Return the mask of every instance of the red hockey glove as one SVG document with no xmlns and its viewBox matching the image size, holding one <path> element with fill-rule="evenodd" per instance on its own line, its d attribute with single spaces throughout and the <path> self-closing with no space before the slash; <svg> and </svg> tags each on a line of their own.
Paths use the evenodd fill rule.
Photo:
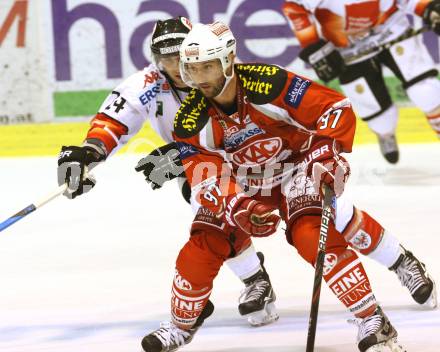
<svg viewBox="0 0 440 352">
<path fill-rule="evenodd" d="M 226 214 L 226 218 L 228 222 L 238 227 L 251 236 L 260 237 L 265 237 L 274 234 L 281 220 L 281 218 L 277 215 L 272 213 L 276 208 L 272 206 L 266 205 L 258 201 L 245 197 L 239 199 L 239 195 L 235 195 L 228 203 Z"/>
<path fill-rule="evenodd" d="M 345 158 L 338 154 L 338 151 L 334 141 L 328 139 L 324 139 L 311 147 L 304 160 L 307 165 L 306 169 L 307 175 L 312 181 L 316 192 L 322 193 L 322 185 L 325 184 L 329 185 L 332 189 L 338 198 L 343 192 L 350 173 L 350 167 Z"/>
</svg>

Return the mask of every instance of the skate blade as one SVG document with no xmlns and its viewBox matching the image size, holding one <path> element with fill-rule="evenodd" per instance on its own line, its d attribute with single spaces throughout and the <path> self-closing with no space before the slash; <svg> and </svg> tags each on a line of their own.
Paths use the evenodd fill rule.
<svg viewBox="0 0 440 352">
<path fill-rule="evenodd" d="M 423 304 L 423 305 L 428 307 L 432 309 L 436 309 L 438 306 L 437 291 L 435 282 L 430 275 L 427 275 L 429 279 L 433 282 L 433 289 L 431 294 L 427 301 Z"/>
<path fill-rule="evenodd" d="M 366 350 L 366 352 L 407 352 L 407 350 L 397 341 L 397 337 L 396 337 L 387 341 L 373 346 Z"/>
<path fill-rule="evenodd" d="M 279 319 L 279 315 L 277 314 L 275 305 L 273 302 L 266 305 L 265 309 L 251 313 L 247 315 L 246 316 L 248 321 L 251 326 L 256 327 L 267 325 L 272 323 L 278 320 Z"/>
</svg>

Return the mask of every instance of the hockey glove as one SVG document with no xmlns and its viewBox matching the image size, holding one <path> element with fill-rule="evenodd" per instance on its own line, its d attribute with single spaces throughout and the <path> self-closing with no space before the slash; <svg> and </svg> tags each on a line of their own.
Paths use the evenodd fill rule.
<svg viewBox="0 0 440 352">
<path fill-rule="evenodd" d="M 60 186 L 67 182 L 68 187 L 63 194 L 69 199 L 73 199 L 78 196 L 91 190 L 95 186 L 96 182 L 92 175 L 88 175 L 88 171 L 94 163 L 98 163 L 105 160 L 106 156 L 102 154 L 92 147 L 86 146 L 81 147 L 75 146 L 63 146 L 58 158 L 58 167 L 57 171 L 58 177 L 58 183 Z"/>
<path fill-rule="evenodd" d="M 156 189 L 161 188 L 165 182 L 173 179 L 179 176 L 184 176 L 184 169 L 181 162 L 179 149 L 176 143 L 172 142 L 155 149 L 148 155 L 140 160 L 135 168 L 135 170 L 144 174 L 147 182 L 151 184 L 151 188 Z"/>
<path fill-rule="evenodd" d="M 341 73 L 344 67 L 344 61 L 342 57 L 335 47 L 331 42 L 327 42 L 321 39 L 319 42 L 310 45 L 303 49 L 299 54 L 300 58 L 311 65 L 319 78 L 324 82 L 328 82 L 338 77 Z"/>
<path fill-rule="evenodd" d="M 178 184 L 181 191 L 181 193 L 185 201 L 189 204 L 191 204 L 191 196 L 192 192 L 191 187 L 185 175 L 178 177 Z"/>
<path fill-rule="evenodd" d="M 432 2 L 428 3 L 428 4 L 423 14 L 423 20 L 425 24 L 429 27 L 438 35 L 440 35 L 440 0 L 433 0 Z"/>
<path fill-rule="evenodd" d="M 316 193 L 322 193 L 322 185 L 326 184 L 331 187 L 337 198 L 343 193 L 345 186 L 350 174 L 350 168 L 348 163 L 345 158 L 338 154 L 338 151 L 334 141 L 329 139 L 323 139 L 312 146 L 303 161 L 307 175 L 312 181 Z"/>
<path fill-rule="evenodd" d="M 265 237 L 271 235 L 276 232 L 276 230 L 281 220 L 279 216 L 272 212 L 277 209 L 272 206 L 266 205 L 260 202 L 244 196 L 241 198 L 236 194 L 229 202 L 226 212 L 226 218 L 228 222 L 238 227 L 246 233 L 255 237 Z"/>
</svg>

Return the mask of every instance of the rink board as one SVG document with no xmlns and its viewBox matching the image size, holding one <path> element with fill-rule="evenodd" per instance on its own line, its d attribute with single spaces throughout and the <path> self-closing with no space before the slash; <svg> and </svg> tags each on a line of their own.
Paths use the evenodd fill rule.
<svg viewBox="0 0 440 352">
<path fill-rule="evenodd" d="M 0 126 L 0 157 L 6 156 L 10 157 L 21 156 L 35 156 L 56 155 L 62 145 L 77 145 L 82 142 L 86 134 L 88 127 L 88 123 L 84 122 L 72 122 L 70 123 L 49 123 L 16 125 Z M 398 143 L 427 143 L 439 141 L 435 134 L 431 129 L 423 113 L 416 108 L 401 108 L 397 132 Z M 147 152 L 163 143 L 160 138 L 156 135 L 148 123 L 130 142 L 121 152 Z M 374 134 L 368 130 L 367 125 L 363 122 L 358 120 L 355 144 L 365 144 L 376 143 L 376 138 Z"/>
</svg>

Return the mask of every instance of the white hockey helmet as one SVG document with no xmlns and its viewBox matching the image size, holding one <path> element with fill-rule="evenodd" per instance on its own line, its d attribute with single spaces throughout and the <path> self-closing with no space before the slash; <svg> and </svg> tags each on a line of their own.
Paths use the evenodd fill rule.
<svg viewBox="0 0 440 352">
<path fill-rule="evenodd" d="M 182 43 L 180 49 L 180 71 L 182 78 L 187 85 L 194 87 L 195 86 L 185 69 L 185 64 L 209 61 L 215 59 L 219 59 L 223 69 L 223 73 L 228 81 L 233 75 L 233 69 L 230 77 L 226 74 L 227 69 L 232 63 L 229 57 L 231 53 L 235 55 L 236 51 L 236 41 L 229 27 L 223 23 L 218 21 L 211 24 L 195 24 L 187 36 Z"/>
</svg>

